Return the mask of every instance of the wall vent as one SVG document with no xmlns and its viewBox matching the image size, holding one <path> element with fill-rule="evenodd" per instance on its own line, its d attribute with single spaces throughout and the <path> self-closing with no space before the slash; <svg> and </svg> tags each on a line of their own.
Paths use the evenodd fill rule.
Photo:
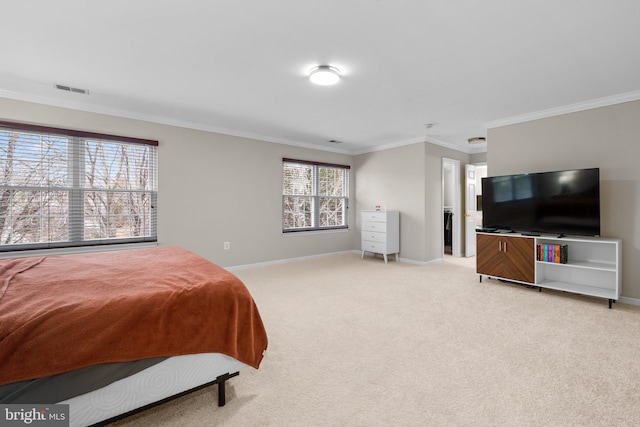
<svg viewBox="0 0 640 427">
<path fill-rule="evenodd" d="M 87 95 L 89 94 L 89 90 L 85 89 L 71 87 L 66 85 L 54 84 L 55 88 L 61 90 L 65 91 L 70 92 Z"/>
</svg>

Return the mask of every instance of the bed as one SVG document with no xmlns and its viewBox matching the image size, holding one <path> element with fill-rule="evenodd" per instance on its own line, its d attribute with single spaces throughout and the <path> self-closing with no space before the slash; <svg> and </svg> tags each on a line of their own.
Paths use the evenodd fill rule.
<svg viewBox="0 0 640 427">
<path fill-rule="evenodd" d="M 64 403 L 70 405 L 70 425 L 85 426 L 110 420 L 209 384 L 218 384 L 218 406 L 224 405 L 224 384 L 246 367 L 259 368 L 268 340 L 259 312 L 248 290 L 235 275 L 180 247 L 155 248 L 57 256 L 0 259 L 0 403 Z"/>
</svg>

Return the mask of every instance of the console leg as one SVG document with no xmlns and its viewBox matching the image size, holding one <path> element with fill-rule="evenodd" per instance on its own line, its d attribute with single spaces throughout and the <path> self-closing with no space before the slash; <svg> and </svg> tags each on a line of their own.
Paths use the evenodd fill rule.
<svg viewBox="0 0 640 427">
<path fill-rule="evenodd" d="M 542 288 L 540 286 L 539 288 L 539 292 L 542 292 Z"/>
<path fill-rule="evenodd" d="M 614 302 L 613 299 L 609 299 L 609 309 L 612 309 L 612 303 Z"/>
<path fill-rule="evenodd" d="M 479 282 L 482 283 L 482 275 L 479 275 Z"/>
</svg>

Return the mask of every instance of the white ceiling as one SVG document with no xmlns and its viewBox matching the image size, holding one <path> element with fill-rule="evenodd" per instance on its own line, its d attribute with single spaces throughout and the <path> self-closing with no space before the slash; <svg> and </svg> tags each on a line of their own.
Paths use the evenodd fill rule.
<svg viewBox="0 0 640 427">
<path fill-rule="evenodd" d="M 486 145 L 468 145 L 467 138 L 485 135 L 488 126 L 640 98 L 640 0 L 268 0 L 3 0 L 0 30 L 0 96 L 208 130 L 277 142 L 351 153 L 358 153 L 425 140 L 471 153 L 486 150 Z M 331 87 L 314 86 L 306 79 L 309 68 L 326 64 L 338 67 L 344 73 L 341 83 Z M 89 95 L 64 92 L 54 88 L 55 83 L 89 90 Z"/>
</svg>

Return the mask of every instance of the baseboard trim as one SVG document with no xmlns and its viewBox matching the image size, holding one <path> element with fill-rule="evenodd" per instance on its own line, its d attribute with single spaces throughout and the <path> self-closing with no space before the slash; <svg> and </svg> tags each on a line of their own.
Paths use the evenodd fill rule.
<svg viewBox="0 0 640 427">
<path fill-rule="evenodd" d="M 640 306 L 640 299 L 628 297 L 621 296 L 618 301 L 624 303 L 636 306 Z"/>
<path fill-rule="evenodd" d="M 410 264 L 422 266 L 426 266 L 443 262 L 445 260 L 442 258 L 440 258 L 428 261 L 418 261 L 404 258 L 400 258 L 400 262 L 402 262 Z"/>
<path fill-rule="evenodd" d="M 257 263 L 240 265 L 226 267 L 224 268 L 230 271 L 235 271 L 259 267 L 284 264 L 294 262 L 343 254 L 350 253 L 361 254 L 361 250 L 350 250 L 346 251 L 343 251 L 328 253 L 292 258 Z M 444 259 L 440 258 L 424 262 L 400 257 L 399 262 L 422 266 L 427 266 L 433 264 L 439 263 L 444 261 Z M 390 262 L 394 262 L 394 257 L 393 254 L 390 258 Z"/>
<path fill-rule="evenodd" d="M 248 264 L 226 267 L 224 268 L 230 271 L 234 271 L 267 266 L 277 265 L 306 260 L 331 256 L 348 253 L 360 253 L 360 251 L 352 250 L 343 251 L 313 255 L 300 257 L 277 260 L 258 263 Z"/>
</svg>

